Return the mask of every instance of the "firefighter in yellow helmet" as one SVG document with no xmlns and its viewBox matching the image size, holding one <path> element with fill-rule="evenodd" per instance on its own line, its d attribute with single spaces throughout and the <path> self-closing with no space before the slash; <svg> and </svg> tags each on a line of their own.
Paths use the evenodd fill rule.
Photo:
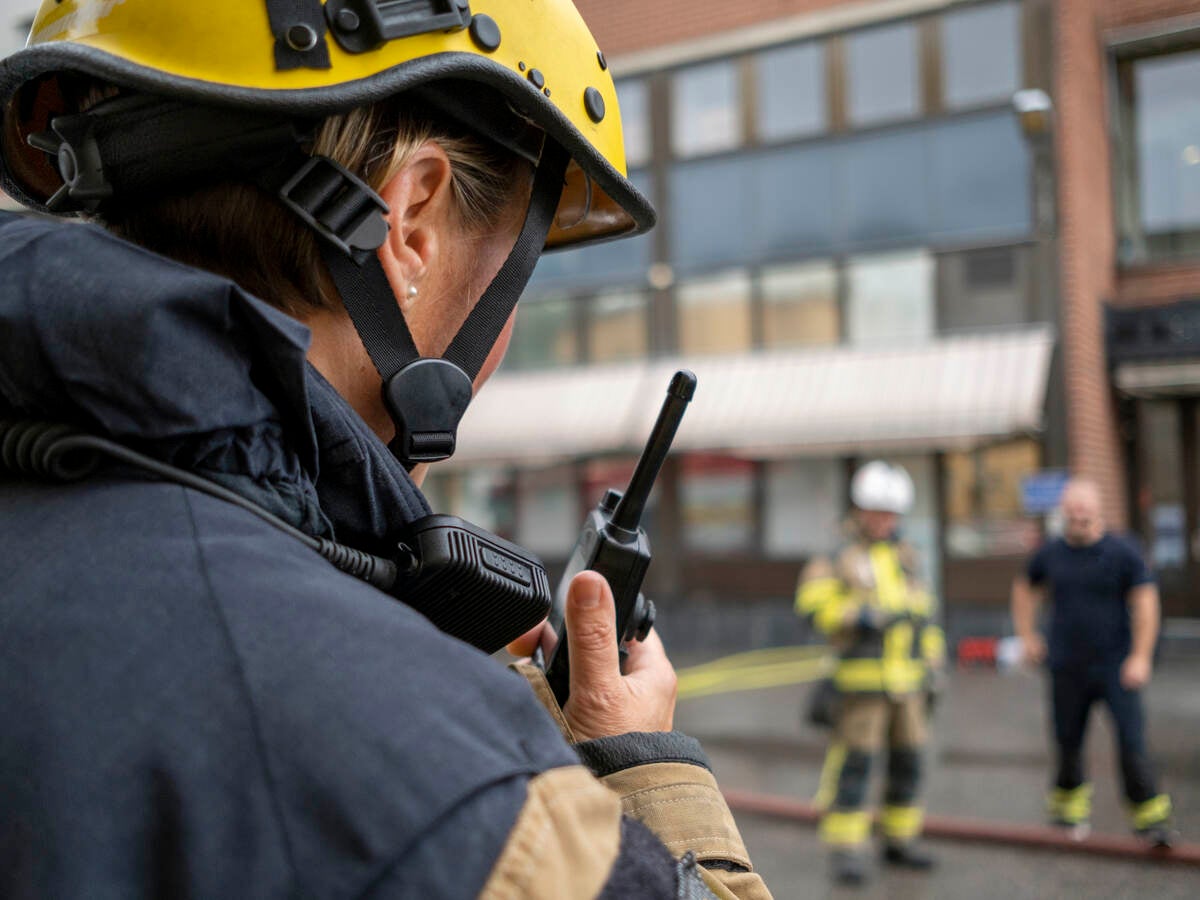
<svg viewBox="0 0 1200 900">
<path fill-rule="evenodd" d="M 848 541 L 830 558 L 814 558 L 803 570 L 796 596 L 796 611 L 827 637 L 839 655 L 832 681 L 839 695 L 834 732 L 823 775 L 827 790 L 819 834 L 832 849 L 833 878 L 842 883 L 860 883 L 868 877 L 867 850 L 872 823 L 866 800 L 870 770 L 880 751 L 886 748 L 886 792 L 880 822 L 884 838 L 883 861 L 920 870 L 930 868 L 934 861 L 914 843 L 922 830 L 923 811 L 919 801 L 923 749 L 926 741 L 926 691 L 932 667 L 943 666 L 944 638 L 935 623 L 933 600 L 919 579 L 914 551 L 897 537 L 898 522 L 913 504 L 913 484 L 903 467 L 872 460 L 857 471 L 851 483 L 852 514 Z"/>
<path fill-rule="evenodd" d="M 0 212 L 0 478 L 1 707 L 9 714 L 0 735 L 1 897 L 292 897 L 767 898 L 697 742 L 672 730 L 675 675 L 653 632 L 619 664 L 612 593 L 597 573 L 580 573 L 566 595 L 572 694 L 561 710 L 537 672 L 509 673 L 489 655 L 535 625 L 494 599 L 538 585 L 539 571 L 519 547 L 462 525 L 454 586 L 424 589 L 416 539 L 441 525 L 419 489 L 421 466 L 454 453 L 460 417 L 505 352 L 516 302 L 541 251 L 614 239 L 651 228 L 654 212 L 626 177 L 618 104 L 607 62 L 569 0 L 42 0 L 27 47 L 0 63 L 0 186 L 37 212 L 82 216 L 85 225 Z M 512 425 L 537 444 L 536 410 Z"/>
</svg>

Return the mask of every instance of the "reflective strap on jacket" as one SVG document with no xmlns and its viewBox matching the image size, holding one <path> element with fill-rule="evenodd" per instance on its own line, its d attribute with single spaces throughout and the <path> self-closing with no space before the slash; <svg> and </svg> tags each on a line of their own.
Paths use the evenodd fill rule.
<svg viewBox="0 0 1200 900">
<path fill-rule="evenodd" d="M 865 811 L 852 811 L 848 812 L 832 811 L 826 813 L 821 819 L 819 832 L 821 840 L 827 844 L 842 846 L 853 846 L 865 843 L 869 837 L 871 822 L 870 814 Z"/>
<path fill-rule="evenodd" d="M 925 625 L 921 631 L 920 644 L 920 652 L 923 659 L 927 662 L 935 662 L 944 660 L 946 652 L 946 643 L 943 630 L 935 625 Z"/>
<path fill-rule="evenodd" d="M 1047 808 L 1051 816 L 1060 821 L 1072 824 L 1078 824 L 1084 822 L 1089 818 L 1091 809 L 1092 786 L 1089 782 L 1072 789 L 1055 788 L 1048 797 Z"/>
<path fill-rule="evenodd" d="M 918 690 L 923 683 L 926 671 L 923 661 L 909 658 L 886 658 L 884 659 L 847 659 L 840 662 L 835 671 L 834 678 L 835 686 L 840 690 L 850 692 L 871 692 L 908 693 Z"/>
<path fill-rule="evenodd" d="M 1132 805 L 1130 811 L 1133 827 L 1138 830 L 1161 824 L 1168 820 L 1172 812 L 1172 805 L 1169 796 L 1165 794 L 1160 794 L 1139 804 Z"/>
<path fill-rule="evenodd" d="M 885 806 L 881 813 L 880 820 L 881 828 L 887 837 L 903 841 L 910 840 L 918 836 L 921 832 L 923 824 L 923 811 L 921 807 L 915 806 Z"/>
<path fill-rule="evenodd" d="M 870 547 L 869 553 L 879 605 L 887 611 L 903 612 L 909 610 L 909 594 L 907 582 L 894 545 L 888 542 L 877 542 Z"/>
<path fill-rule="evenodd" d="M 832 576 L 824 576 L 811 579 L 803 583 L 797 592 L 796 605 L 797 611 L 802 615 L 811 617 L 816 627 L 824 633 L 829 634 L 841 628 L 850 601 L 839 578 Z"/>
</svg>

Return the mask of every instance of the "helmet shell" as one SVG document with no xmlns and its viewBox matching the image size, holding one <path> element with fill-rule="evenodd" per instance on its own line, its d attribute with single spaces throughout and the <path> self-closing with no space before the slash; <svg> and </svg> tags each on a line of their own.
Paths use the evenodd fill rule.
<svg viewBox="0 0 1200 900">
<path fill-rule="evenodd" d="M 914 487 L 911 477 L 902 466 L 890 464 L 880 459 L 864 464 L 855 474 L 851 483 L 851 499 L 854 506 L 862 510 L 887 512 L 903 516 L 911 510 L 914 498 Z"/>
<path fill-rule="evenodd" d="M 50 119 L 64 110 L 54 79 L 67 72 L 95 76 L 129 88 L 209 105 L 256 109 L 315 119 L 377 101 L 411 88 L 447 80 L 483 83 L 499 92 L 516 112 L 536 124 L 568 151 L 572 160 L 547 248 L 576 245 L 643 232 L 654 225 L 654 210 L 627 178 L 618 102 L 610 71 L 586 25 L 570 0 L 471 0 L 470 11 L 476 20 L 486 15 L 499 30 L 499 42 L 478 39 L 475 28 L 429 32 L 390 40 L 367 52 L 348 52 L 326 31 L 330 67 L 278 69 L 267 3 L 247 0 L 42 0 L 26 48 L 0 62 L 0 107 L 4 116 L 0 155 L 0 186 L 25 204 L 41 211 L 62 180 L 44 154 L 27 145 L 28 135 L 47 129 Z"/>
</svg>

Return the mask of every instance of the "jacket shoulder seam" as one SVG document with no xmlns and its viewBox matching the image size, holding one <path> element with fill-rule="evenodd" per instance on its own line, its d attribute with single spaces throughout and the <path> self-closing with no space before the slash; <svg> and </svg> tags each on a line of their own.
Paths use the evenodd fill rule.
<svg viewBox="0 0 1200 900">
<path fill-rule="evenodd" d="M 183 497 L 199 563 L 200 572 L 208 599 L 232 659 L 239 688 L 248 711 L 256 752 L 272 807 L 282 839 L 288 866 L 291 872 L 293 884 L 299 884 L 299 874 L 296 864 L 294 851 L 278 796 L 277 786 L 267 757 L 262 727 L 252 691 L 246 678 L 244 666 L 222 605 L 212 584 L 210 573 L 192 503 L 191 491 L 184 487 L 180 487 Z"/>
</svg>

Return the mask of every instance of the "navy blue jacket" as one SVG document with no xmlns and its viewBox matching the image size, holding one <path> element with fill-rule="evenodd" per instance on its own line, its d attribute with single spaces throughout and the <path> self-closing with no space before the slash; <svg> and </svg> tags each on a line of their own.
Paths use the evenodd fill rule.
<svg viewBox="0 0 1200 900">
<path fill-rule="evenodd" d="M 464 897 L 476 894 L 505 842 L 534 773 L 580 762 L 522 680 L 481 653 L 437 631 L 419 614 L 338 570 L 296 541 L 233 504 L 115 467 L 81 482 L 55 485 L 8 479 L 0 490 L 0 897 Z M 380 550 L 398 526 L 429 511 L 422 496 L 383 445 L 305 360 L 307 330 L 223 279 L 158 257 L 95 228 L 0 215 L 0 414 L 72 423 L 218 481 L 313 534 L 325 534 L 366 550 Z"/>
</svg>

